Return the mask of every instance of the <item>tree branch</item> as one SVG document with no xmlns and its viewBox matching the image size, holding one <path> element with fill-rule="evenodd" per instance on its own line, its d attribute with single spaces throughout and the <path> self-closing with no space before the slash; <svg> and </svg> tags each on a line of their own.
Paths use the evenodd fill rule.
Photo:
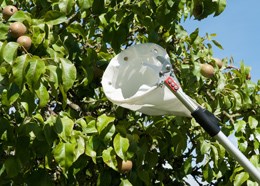
<svg viewBox="0 0 260 186">
<path fill-rule="evenodd" d="M 71 100 L 67 99 L 67 105 L 73 109 L 79 112 L 81 111 L 81 110 L 80 106 L 75 103 L 74 104 Z"/>
<path fill-rule="evenodd" d="M 236 123 L 235 122 L 234 118 L 242 115 L 240 113 L 230 114 L 225 111 L 223 111 L 223 114 L 229 118 L 232 124 Z"/>
</svg>

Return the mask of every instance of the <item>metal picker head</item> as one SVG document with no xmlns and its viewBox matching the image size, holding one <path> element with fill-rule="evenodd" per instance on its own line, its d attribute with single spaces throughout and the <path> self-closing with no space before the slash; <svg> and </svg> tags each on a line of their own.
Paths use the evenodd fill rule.
<svg viewBox="0 0 260 186">
<path fill-rule="evenodd" d="M 178 84 L 180 84 L 174 73 L 172 65 L 169 60 L 168 60 L 162 56 L 157 56 L 156 59 L 161 62 L 162 66 L 161 71 L 159 73 L 160 78 L 159 83 L 159 85 L 163 85 L 164 83 L 164 81 L 165 77 L 169 76 L 173 77 L 176 82 L 178 82 Z"/>
<path fill-rule="evenodd" d="M 170 90 L 163 85 L 164 76 L 170 74 L 178 82 L 173 72 L 169 57 L 165 49 L 164 49 L 158 45 L 149 43 L 131 46 L 117 55 L 111 60 L 102 77 L 102 84 L 104 92 L 109 100 L 118 105 L 132 110 L 141 112 L 150 115 L 160 115 L 169 114 L 190 117 L 190 111 L 172 94 Z"/>
</svg>

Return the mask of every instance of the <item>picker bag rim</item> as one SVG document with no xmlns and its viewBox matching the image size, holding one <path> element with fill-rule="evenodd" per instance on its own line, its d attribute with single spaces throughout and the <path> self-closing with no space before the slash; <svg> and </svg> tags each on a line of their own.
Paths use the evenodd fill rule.
<svg viewBox="0 0 260 186">
<path fill-rule="evenodd" d="M 149 115 L 168 115 L 185 116 L 190 117 L 190 112 L 176 97 L 166 86 L 158 86 L 160 78 L 159 73 L 162 68 L 162 63 L 157 58 L 157 56 L 161 56 L 170 61 L 169 57 L 165 49 L 156 44 L 150 43 L 138 44 L 130 47 L 124 50 L 112 58 L 104 73 L 101 81 L 105 95 L 112 102 L 117 105 L 131 110 L 140 112 Z"/>
</svg>

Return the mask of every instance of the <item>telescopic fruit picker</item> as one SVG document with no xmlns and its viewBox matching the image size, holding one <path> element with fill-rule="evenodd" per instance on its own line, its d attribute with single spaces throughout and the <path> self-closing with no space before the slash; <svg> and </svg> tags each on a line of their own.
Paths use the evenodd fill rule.
<svg viewBox="0 0 260 186">
<path fill-rule="evenodd" d="M 220 129 L 217 118 L 212 113 L 198 105 L 197 103 L 184 93 L 175 75 L 167 53 L 162 47 L 152 43 L 145 43 L 132 46 L 124 50 L 112 59 L 104 73 L 102 79 L 102 84 L 104 92 L 110 101 L 118 105 L 132 110 L 141 112 L 150 115 L 162 115 L 169 114 L 183 116 L 192 116 L 209 135 L 219 141 L 223 146 L 244 168 L 256 182 L 260 184 L 260 173 L 256 167 L 250 162 L 242 152 L 235 147 Z"/>
</svg>

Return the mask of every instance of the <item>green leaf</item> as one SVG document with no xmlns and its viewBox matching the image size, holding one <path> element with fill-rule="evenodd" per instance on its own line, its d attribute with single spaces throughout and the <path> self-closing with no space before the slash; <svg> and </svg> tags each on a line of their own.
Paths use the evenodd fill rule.
<svg viewBox="0 0 260 186">
<path fill-rule="evenodd" d="M 87 141 L 86 143 L 85 154 L 92 158 L 93 162 L 96 163 L 96 151 L 94 149 L 94 145 L 95 147 L 97 143 L 95 142 L 97 142 L 95 137 L 91 136 Z"/>
<path fill-rule="evenodd" d="M 234 182 L 234 186 L 240 186 L 249 179 L 249 174 L 246 172 L 242 172 L 238 174 L 235 176 Z"/>
<path fill-rule="evenodd" d="M 242 137 L 238 142 L 238 146 L 241 151 L 244 152 L 247 150 L 248 146 L 248 142 L 243 140 L 242 141 Z"/>
<path fill-rule="evenodd" d="M 61 57 L 62 59 L 64 57 L 63 52 L 64 51 L 58 52 L 53 49 L 49 47 L 48 47 L 46 51 L 47 51 L 47 52 L 50 56 L 54 62 L 59 62 Z M 53 45 L 53 48 L 56 48 L 54 46 L 56 45 Z M 62 47 L 63 49 L 65 48 L 63 47 Z M 51 65 L 53 65 L 52 63 Z"/>
<path fill-rule="evenodd" d="M 29 139 L 33 139 L 36 138 L 40 140 L 44 140 L 45 139 L 42 132 L 42 128 L 40 127 L 39 123 L 34 122 L 36 121 L 32 121 L 27 123 L 22 123 L 24 124 L 20 126 L 18 130 L 19 136 L 28 136 L 32 137 Z"/>
<path fill-rule="evenodd" d="M 92 5 L 94 1 L 95 0 L 78 0 L 79 7 L 81 11 L 84 11 L 92 7 Z"/>
<path fill-rule="evenodd" d="M 24 55 L 22 55 L 16 58 L 14 62 L 12 70 L 14 78 L 14 82 L 21 88 L 24 82 L 26 73 L 25 71 L 27 67 L 28 63 L 28 55 L 26 54 Z"/>
<path fill-rule="evenodd" d="M 132 185 L 128 179 L 121 179 L 121 182 L 119 186 L 132 186 Z"/>
<path fill-rule="evenodd" d="M 203 175 L 204 179 L 206 179 L 208 183 L 212 182 L 213 176 L 213 171 L 209 163 L 208 162 L 205 166 L 204 168 L 203 166 Z"/>
<path fill-rule="evenodd" d="M 218 16 L 220 14 L 225 10 L 226 6 L 226 0 L 218 0 L 217 3 L 217 10 L 215 12 L 214 16 Z"/>
<path fill-rule="evenodd" d="M 226 154 L 226 150 L 222 145 L 218 143 L 214 143 L 214 144 L 218 150 L 219 160 L 219 162 L 223 160 L 224 159 Z"/>
<path fill-rule="evenodd" d="M 249 116 L 248 121 L 249 127 L 252 129 L 256 129 L 257 125 L 258 127 L 258 123 L 257 119 L 253 118 L 255 117 Z"/>
<path fill-rule="evenodd" d="M 111 140 L 112 142 L 112 138 L 115 133 L 116 129 L 114 124 L 112 123 L 111 123 L 104 129 L 106 130 L 103 130 L 100 136 L 104 138 L 102 139 L 105 141 L 102 141 L 106 144 L 109 144 L 110 142 Z"/>
<path fill-rule="evenodd" d="M 230 97 L 228 96 L 224 96 L 224 103 L 226 107 L 226 108 L 230 108 L 232 105 L 231 100 L 230 102 Z"/>
<path fill-rule="evenodd" d="M 3 23 L 0 23 L 0 40 L 6 40 L 7 38 L 7 37 L 9 26 Z"/>
<path fill-rule="evenodd" d="M 63 117 L 58 117 L 55 124 L 54 124 L 56 131 L 63 140 L 68 141 L 70 138 L 73 130 L 74 124 L 73 119 L 72 121 L 69 117 L 65 116 Z"/>
<path fill-rule="evenodd" d="M 255 167 L 260 167 L 260 160 L 259 162 L 260 157 L 257 155 L 253 155 L 250 159 L 250 160 Z"/>
<path fill-rule="evenodd" d="M 71 141 L 72 141 L 72 143 L 76 144 L 75 151 L 74 149 L 75 157 L 75 162 L 85 151 L 85 138 L 82 137 L 81 132 L 77 131 L 73 131 L 72 133 L 73 137 Z"/>
<path fill-rule="evenodd" d="M 10 104 L 8 98 L 8 93 L 7 89 L 4 89 L 2 92 L 1 99 L 1 103 L 6 106 L 10 106 Z"/>
<path fill-rule="evenodd" d="M 54 129 L 53 126 L 47 123 L 44 125 L 44 126 L 43 130 L 45 138 L 47 142 L 50 146 L 52 146 L 55 139 L 56 140 L 57 138 L 57 134 L 56 134 Z M 53 117 L 55 116 L 51 116 L 49 119 L 49 121 L 51 117 L 53 120 Z"/>
<path fill-rule="evenodd" d="M 202 2 L 198 0 L 194 0 L 192 4 L 191 10 L 192 12 L 192 14 L 195 18 L 196 19 L 200 20 L 204 18 L 203 13 L 204 6 L 203 2 Z"/>
<path fill-rule="evenodd" d="M 107 148 L 109 149 L 103 150 L 102 155 L 103 160 L 106 165 L 113 169 L 117 171 L 117 165 L 116 154 L 113 148 L 111 147 Z"/>
<path fill-rule="evenodd" d="M 104 27 L 108 26 L 109 24 L 106 19 L 106 13 L 104 13 L 100 15 L 99 18 L 99 19 L 101 23 Z"/>
<path fill-rule="evenodd" d="M 183 168 L 186 175 L 189 174 L 192 170 L 192 156 L 191 156 L 185 160 Z"/>
<path fill-rule="evenodd" d="M 139 170 L 138 172 L 138 176 L 145 184 L 146 185 L 150 185 L 150 177 L 148 171 L 149 170 Z"/>
<path fill-rule="evenodd" d="M 259 184 L 250 180 L 247 180 L 247 186 L 259 186 Z"/>
<path fill-rule="evenodd" d="M 171 7 L 174 5 L 174 1 L 172 0 L 167 0 L 167 2 L 170 8 Z"/>
<path fill-rule="evenodd" d="M 202 154 L 210 153 L 209 152 L 209 150 L 211 146 L 211 142 L 210 144 L 209 142 L 204 140 L 201 145 L 200 150 Z"/>
<path fill-rule="evenodd" d="M 0 42 L 0 63 L 4 62 L 3 61 L 4 52 L 3 54 L 3 52 L 5 47 L 7 43 L 7 41 L 3 42 Z"/>
<path fill-rule="evenodd" d="M 26 83 L 33 89 L 38 89 L 40 84 L 40 78 L 45 72 L 45 65 L 44 61 L 37 56 L 33 56 L 35 57 L 30 58 L 28 62 L 28 69 L 26 73 Z"/>
<path fill-rule="evenodd" d="M 64 0 L 60 2 L 59 3 L 59 7 L 60 11 L 66 14 L 69 14 L 72 10 L 75 3 L 75 1 L 73 0 Z"/>
<path fill-rule="evenodd" d="M 90 121 L 86 126 L 86 127 L 83 128 L 83 131 L 87 134 L 92 133 L 96 133 L 97 131 L 96 125 L 96 121 L 94 120 Z"/>
<path fill-rule="evenodd" d="M 211 145 L 212 155 L 216 168 L 218 166 L 219 156 L 218 150 L 215 146 Z"/>
<path fill-rule="evenodd" d="M 196 30 L 190 34 L 190 44 L 193 44 L 194 42 L 198 36 L 199 32 L 199 28 L 196 28 Z"/>
<path fill-rule="evenodd" d="M 241 108 L 242 104 L 242 99 L 240 94 L 234 91 L 232 92 L 231 93 L 234 98 L 235 103 L 234 107 L 235 105 L 235 110 L 239 110 Z"/>
<path fill-rule="evenodd" d="M 25 90 L 21 96 L 21 103 L 24 109 L 26 110 L 27 114 L 31 115 L 35 110 L 36 106 L 34 96 L 34 94 L 27 90 L 26 91 Z"/>
<path fill-rule="evenodd" d="M 59 60 L 61 61 L 62 77 L 62 85 L 65 92 L 66 92 L 71 88 L 72 88 L 73 85 L 76 79 L 76 76 L 77 74 L 75 66 L 68 59 L 62 58 Z"/>
<path fill-rule="evenodd" d="M 32 26 L 31 28 L 33 33 L 32 40 L 33 46 L 36 48 L 43 42 L 46 35 L 46 34 L 38 25 L 36 26 Z"/>
<path fill-rule="evenodd" d="M 21 169 L 21 165 L 18 160 L 17 158 L 10 156 L 11 157 L 7 157 L 9 158 L 5 160 L 4 165 L 6 172 L 8 176 L 8 177 L 12 178 L 18 175 Z"/>
<path fill-rule="evenodd" d="M 247 124 L 246 123 L 244 120 L 239 120 L 234 124 L 235 130 L 236 132 L 240 132 L 245 133 L 245 129 Z"/>
<path fill-rule="evenodd" d="M 44 84 L 40 83 L 39 89 L 36 90 L 36 94 L 39 99 L 39 107 L 42 108 L 46 106 L 49 100 L 49 94 L 47 89 Z"/>
<path fill-rule="evenodd" d="M 129 147 L 129 141 L 128 139 L 123 137 L 118 133 L 115 137 L 113 141 L 113 143 L 114 149 L 116 153 L 121 159 L 125 160 L 127 159 L 126 154 L 127 156 L 127 151 Z"/>
<path fill-rule="evenodd" d="M 60 70 L 57 66 L 53 65 L 49 65 L 46 67 L 48 74 L 48 80 L 53 83 L 54 83 L 54 87 L 57 89 L 59 86 L 59 84 L 61 80 L 60 81 L 61 77 L 61 73 Z"/>
<path fill-rule="evenodd" d="M 219 76 L 217 89 L 217 93 L 221 92 L 224 88 L 226 84 L 226 79 L 222 73 L 220 73 Z"/>
<path fill-rule="evenodd" d="M 21 10 L 19 11 L 18 11 L 10 17 L 8 21 L 12 21 L 13 22 L 18 21 L 16 22 L 21 22 L 28 21 L 26 22 L 31 23 L 31 17 L 29 13 Z"/>
<path fill-rule="evenodd" d="M 9 106 L 13 104 L 18 99 L 20 95 L 20 91 L 18 86 L 14 83 L 12 83 L 8 89 L 4 89 L 2 93 L 2 98 L 1 100 L 3 105 Z"/>
<path fill-rule="evenodd" d="M 76 120 L 75 123 L 76 124 L 80 126 L 83 131 L 85 127 L 86 128 L 87 125 L 85 119 L 84 118 L 80 118 Z"/>
<path fill-rule="evenodd" d="M 99 133 L 100 134 L 105 127 L 110 123 L 114 121 L 116 119 L 113 117 L 108 116 L 105 114 L 102 115 L 97 118 L 97 129 Z"/>
<path fill-rule="evenodd" d="M 212 41 L 218 48 L 223 50 L 223 48 L 221 44 L 215 40 L 212 40 Z"/>
<path fill-rule="evenodd" d="M 76 144 L 68 143 L 69 142 L 65 143 L 61 142 L 56 146 L 54 147 L 53 151 L 53 155 L 56 161 L 59 165 L 63 171 L 64 174 L 66 174 L 68 170 L 71 166 L 75 160 L 75 155 L 74 151 L 76 146 Z"/>
<path fill-rule="evenodd" d="M 176 142 L 176 144 L 175 142 L 172 148 L 173 151 L 174 149 L 174 154 L 179 155 L 183 154 L 183 153 L 187 146 L 186 140 L 186 136 L 184 135 L 183 134 L 181 131 L 177 130 L 176 133 L 175 137 L 174 135 L 172 139 L 172 140 Z"/>
<path fill-rule="evenodd" d="M 46 24 L 51 25 L 57 25 L 62 23 L 66 21 L 67 21 L 67 17 L 64 15 L 65 14 L 59 11 L 55 11 L 51 10 L 52 11 L 48 11 L 45 15 L 44 20 L 46 23 Z"/>
<path fill-rule="evenodd" d="M 17 51 L 20 45 L 16 42 L 8 42 L 4 47 L 2 50 L 3 59 L 10 64 L 12 64 L 12 63 L 15 58 L 17 54 Z"/>
<path fill-rule="evenodd" d="M 87 33 L 82 26 L 83 25 L 77 24 L 79 23 L 75 23 L 70 25 L 69 26 L 67 29 L 68 31 L 72 33 L 76 33 L 82 36 L 82 37 L 86 37 Z"/>
</svg>

